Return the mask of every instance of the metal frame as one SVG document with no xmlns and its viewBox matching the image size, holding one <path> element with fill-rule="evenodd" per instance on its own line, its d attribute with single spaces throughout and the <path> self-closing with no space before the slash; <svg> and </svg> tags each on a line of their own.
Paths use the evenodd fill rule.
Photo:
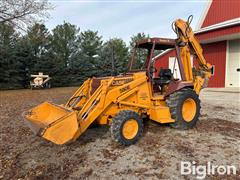
<svg viewBox="0 0 240 180">
<path fill-rule="evenodd" d="M 136 49 L 147 49 L 148 51 L 147 59 L 146 60 L 144 66 L 145 69 L 148 77 L 150 78 L 150 73 L 151 63 L 153 59 L 154 50 L 163 50 L 170 49 L 175 47 L 175 39 L 163 38 L 148 38 L 144 39 L 137 41 L 134 47 L 134 48 L 131 59 L 129 63 L 129 72 L 134 72 L 134 70 L 132 70 L 132 67 L 135 60 L 136 54 Z"/>
</svg>

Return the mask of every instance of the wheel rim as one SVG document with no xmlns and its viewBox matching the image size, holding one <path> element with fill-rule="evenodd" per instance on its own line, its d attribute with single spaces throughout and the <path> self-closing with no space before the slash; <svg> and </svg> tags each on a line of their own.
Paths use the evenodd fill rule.
<svg viewBox="0 0 240 180">
<path fill-rule="evenodd" d="M 182 111 L 182 116 L 184 120 L 184 121 L 189 122 L 193 120 L 195 116 L 196 112 L 196 105 L 195 101 L 191 98 L 189 98 L 185 100 L 183 104 Z"/>
<path fill-rule="evenodd" d="M 136 120 L 134 119 L 130 119 L 126 121 L 123 126 L 122 133 L 125 139 L 132 139 L 137 135 L 138 131 L 138 124 Z"/>
</svg>

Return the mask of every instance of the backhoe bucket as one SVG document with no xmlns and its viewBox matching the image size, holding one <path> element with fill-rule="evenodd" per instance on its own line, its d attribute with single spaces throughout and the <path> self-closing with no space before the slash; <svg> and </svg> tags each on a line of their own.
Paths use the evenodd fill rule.
<svg viewBox="0 0 240 180">
<path fill-rule="evenodd" d="M 76 112 L 73 111 L 65 108 L 61 106 L 53 104 L 48 102 L 44 102 L 36 107 L 24 113 L 24 118 L 26 119 L 25 121 L 34 133 L 41 136 L 50 141 L 57 144 L 63 144 L 67 142 L 72 140 L 79 127 L 78 126 L 77 116 Z"/>
</svg>

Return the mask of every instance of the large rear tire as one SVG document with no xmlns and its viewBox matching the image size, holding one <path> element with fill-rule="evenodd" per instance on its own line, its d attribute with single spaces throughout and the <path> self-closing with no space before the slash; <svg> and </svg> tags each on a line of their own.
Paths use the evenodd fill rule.
<svg viewBox="0 0 240 180">
<path fill-rule="evenodd" d="M 196 124 L 199 119 L 200 113 L 200 107 L 201 109 L 199 97 L 195 92 L 195 91 L 189 88 L 184 88 L 171 94 L 167 99 L 166 102 L 170 109 L 171 116 L 175 121 L 174 123 L 170 123 L 170 126 L 177 129 L 183 129 L 181 130 L 189 129 L 195 127 Z"/>
<path fill-rule="evenodd" d="M 122 110 L 112 119 L 111 130 L 111 134 L 113 139 L 117 142 L 123 145 L 128 146 L 136 143 L 142 135 L 143 131 L 143 121 L 141 117 L 135 112 L 130 110 Z"/>
</svg>

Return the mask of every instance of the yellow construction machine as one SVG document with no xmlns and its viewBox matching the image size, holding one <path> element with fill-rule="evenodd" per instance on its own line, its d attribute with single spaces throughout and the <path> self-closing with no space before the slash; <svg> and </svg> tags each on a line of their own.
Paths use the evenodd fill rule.
<svg viewBox="0 0 240 180">
<path fill-rule="evenodd" d="M 180 129 L 186 129 L 194 127 L 198 120 L 200 113 L 200 105 L 199 94 L 201 89 L 207 85 L 208 80 L 211 76 L 211 72 L 212 66 L 206 62 L 202 53 L 203 51 L 190 26 L 190 20 L 186 21 L 178 19 L 172 24 L 177 35 L 177 39 L 155 38 L 149 38 L 136 42 L 135 49 L 129 64 L 129 72 L 122 75 L 106 77 L 88 78 L 68 101 L 65 105 L 57 105 L 49 102 L 45 102 L 30 110 L 24 113 L 24 116 L 31 129 L 38 135 L 57 144 L 63 144 L 74 141 L 82 134 L 83 134 L 92 123 L 97 123 L 102 125 L 106 124 L 110 125 L 111 135 L 114 140 L 124 145 L 130 145 L 136 143 L 143 133 L 143 118 L 147 118 L 160 123 L 169 123 L 172 127 Z M 180 67 L 181 80 L 174 78 L 170 69 L 161 69 L 156 77 L 156 69 L 154 66 L 154 54 L 155 50 L 166 50 L 171 48 L 176 50 L 176 59 Z M 135 53 L 138 48 L 147 50 L 148 52 L 145 64 L 142 70 L 132 70 L 136 57 Z M 197 66 L 192 69 L 191 59 L 190 55 L 194 55 Z"/>
</svg>

